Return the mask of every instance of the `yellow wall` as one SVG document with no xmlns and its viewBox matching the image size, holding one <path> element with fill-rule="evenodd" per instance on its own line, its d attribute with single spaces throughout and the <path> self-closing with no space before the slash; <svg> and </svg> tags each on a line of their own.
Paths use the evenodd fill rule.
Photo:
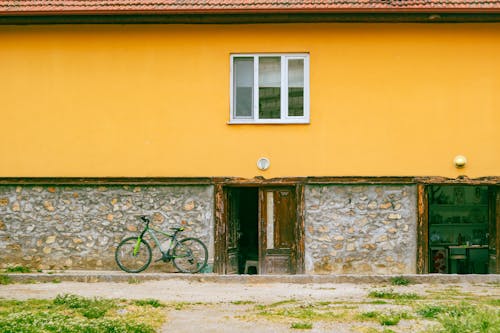
<svg viewBox="0 0 500 333">
<path fill-rule="evenodd" d="M 500 175 L 500 24 L 287 24 L 281 25 L 192 25 L 0 26 L 0 177 L 65 176 L 263 176 L 267 178 L 286 176 L 400 176 L 433 175 L 453 177 L 463 174 L 473 177 Z M 229 125 L 229 56 L 231 52 L 310 52 L 311 123 L 307 125 Z M 465 169 L 456 171 L 451 161 L 458 154 L 464 154 L 470 161 Z M 261 155 L 270 158 L 271 168 L 264 172 L 257 170 L 256 161 Z"/>
</svg>

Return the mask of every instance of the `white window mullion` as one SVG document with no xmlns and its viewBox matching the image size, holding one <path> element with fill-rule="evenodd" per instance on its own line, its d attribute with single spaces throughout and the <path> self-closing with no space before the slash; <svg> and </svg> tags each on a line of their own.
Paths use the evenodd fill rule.
<svg viewBox="0 0 500 333">
<path fill-rule="evenodd" d="M 259 119 L 259 74 L 258 76 L 259 70 L 259 58 L 258 56 L 254 56 L 254 100 L 253 105 L 254 121 L 258 121 Z"/>
<path fill-rule="evenodd" d="M 287 61 L 287 57 L 283 56 L 281 58 L 281 81 L 280 92 L 281 98 L 280 109 L 281 119 L 286 119 L 288 116 L 288 83 L 287 85 L 288 80 Z"/>
</svg>

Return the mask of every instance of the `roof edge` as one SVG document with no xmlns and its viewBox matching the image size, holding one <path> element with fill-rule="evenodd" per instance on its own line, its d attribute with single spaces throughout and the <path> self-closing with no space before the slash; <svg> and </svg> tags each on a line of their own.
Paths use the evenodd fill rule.
<svg viewBox="0 0 500 333">
<path fill-rule="evenodd" d="M 176 12 L 176 14 L 144 13 L 139 14 L 131 13 L 118 15 L 109 13 L 97 15 L 75 13 L 71 15 L 20 15 L 0 16 L 0 25 L 31 25 L 72 24 L 251 24 L 274 23 L 495 23 L 500 22 L 500 11 L 496 13 L 487 12 L 475 13 L 462 12 L 458 13 L 443 13 L 431 11 L 427 12 L 371 12 L 317 12 L 305 13 L 301 12 L 259 13 L 235 13 L 213 14 L 200 13 L 196 14 Z"/>
<path fill-rule="evenodd" d="M 360 7 L 360 8 L 266 8 L 259 9 L 257 8 L 249 9 L 198 9 L 168 9 L 163 10 L 153 9 L 138 10 L 134 9 L 127 10 L 121 9 L 97 10 L 45 10 L 31 11 L 27 10 L 17 11 L 0 11 L 0 16 L 63 16 L 86 15 L 184 15 L 188 14 L 205 15 L 238 14 L 281 14 L 410 14 L 414 13 L 439 14 L 443 13 L 450 14 L 496 14 L 500 13 L 500 7 L 496 8 L 486 7 L 467 8 L 459 7 L 450 7 L 442 8 L 430 7 L 376 8 Z"/>
</svg>

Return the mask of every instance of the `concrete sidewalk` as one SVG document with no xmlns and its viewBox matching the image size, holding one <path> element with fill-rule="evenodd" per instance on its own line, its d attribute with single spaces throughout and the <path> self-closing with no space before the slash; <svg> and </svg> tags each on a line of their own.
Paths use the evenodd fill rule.
<svg viewBox="0 0 500 333">
<path fill-rule="evenodd" d="M 139 282 L 150 281 L 183 280 L 189 282 L 238 283 L 246 284 L 271 283 L 287 283 L 300 284 L 315 283 L 319 284 L 326 283 L 351 283 L 355 284 L 378 283 L 385 283 L 390 282 L 392 277 L 401 276 L 416 284 L 427 283 L 500 283 L 500 275 L 496 274 L 483 275 L 475 274 L 462 275 L 452 274 L 426 274 L 404 275 L 231 275 L 164 273 L 143 273 L 133 274 L 120 271 L 59 271 L 36 273 L 7 273 L 13 283 L 50 282 L 58 281 L 73 282 Z"/>
</svg>

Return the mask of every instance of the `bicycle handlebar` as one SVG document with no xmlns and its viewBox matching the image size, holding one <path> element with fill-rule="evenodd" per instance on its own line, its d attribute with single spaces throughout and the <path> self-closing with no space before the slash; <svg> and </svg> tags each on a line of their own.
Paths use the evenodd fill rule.
<svg viewBox="0 0 500 333">
<path fill-rule="evenodd" d="M 143 237 L 145 232 L 149 229 L 149 225 L 150 221 L 151 221 L 149 217 L 145 215 L 136 215 L 136 217 L 146 223 L 146 226 L 144 230 L 141 235 L 141 239 Z M 178 234 L 177 233 L 181 232 L 185 230 L 185 228 L 181 226 L 182 227 L 169 227 L 171 228 L 169 229 L 174 231 L 174 236 Z"/>
<path fill-rule="evenodd" d="M 137 215 L 136 217 L 141 220 L 145 223 L 146 223 L 146 227 L 145 230 L 150 227 L 149 226 L 150 220 L 148 216 L 142 215 Z"/>
</svg>

